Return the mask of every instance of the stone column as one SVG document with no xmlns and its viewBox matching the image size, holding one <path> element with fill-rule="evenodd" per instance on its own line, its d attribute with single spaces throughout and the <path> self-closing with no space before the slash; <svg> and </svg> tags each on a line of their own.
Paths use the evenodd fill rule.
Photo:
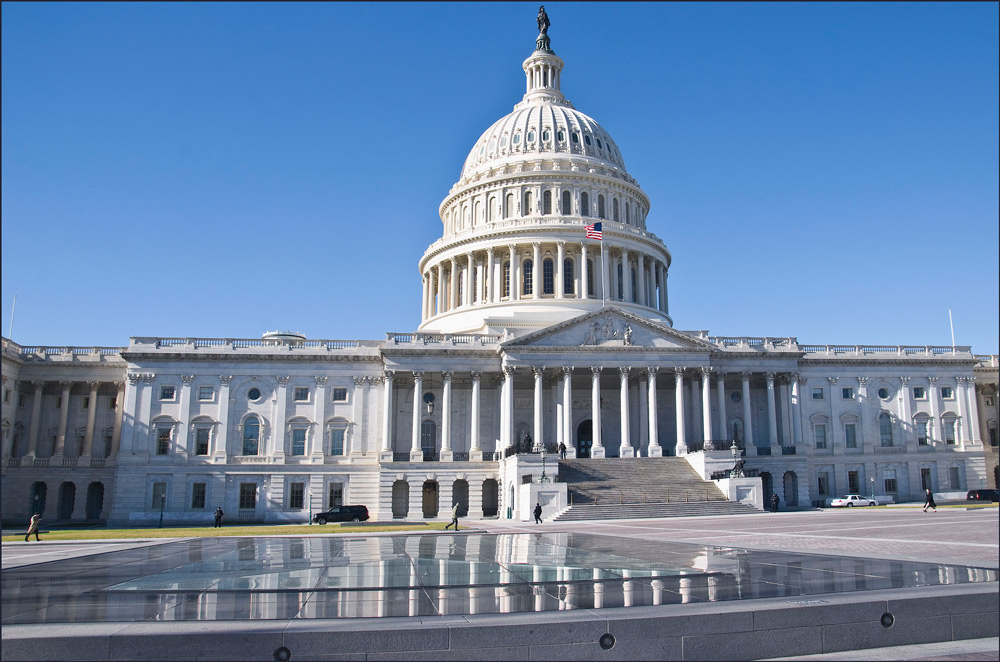
<svg viewBox="0 0 1000 662">
<path fill-rule="evenodd" d="M 640 305 L 647 305 L 646 298 L 644 259 L 644 254 L 641 252 L 637 252 L 637 265 L 636 269 L 637 275 L 636 279 L 638 287 L 637 296 L 637 300 Z"/>
<path fill-rule="evenodd" d="M 191 385 L 196 375 L 190 374 L 188 375 L 181 375 L 182 384 L 179 394 L 179 423 L 176 429 L 175 438 L 175 447 L 174 452 L 176 456 L 182 459 L 194 454 L 189 452 L 189 442 L 191 429 L 189 424 L 190 420 Z"/>
<path fill-rule="evenodd" d="M 678 456 L 687 454 L 687 449 L 685 429 L 684 396 L 684 388 L 683 375 L 686 368 L 682 366 L 678 366 L 674 368 L 675 374 L 675 388 L 676 430 L 677 441 L 676 442 L 676 453 Z"/>
<path fill-rule="evenodd" d="M 981 435 L 981 429 L 979 425 L 979 416 L 978 411 L 979 407 L 976 394 L 975 377 L 966 377 L 966 387 L 967 399 L 969 410 L 969 419 L 968 417 L 970 431 L 969 438 L 973 444 L 979 445 L 984 443 Z"/>
<path fill-rule="evenodd" d="M 443 263 L 439 263 L 435 265 L 436 273 L 437 292 L 436 311 L 438 315 L 446 311 L 446 306 L 444 272 Z"/>
<path fill-rule="evenodd" d="M 69 401 L 72 382 L 68 381 L 61 381 L 61 405 L 57 435 L 51 461 L 52 465 L 57 466 L 61 464 L 65 451 L 65 443 L 68 421 L 68 416 L 70 405 Z"/>
<path fill-rule="evenodd" d="M 449 296 L 448 309 L 452 310 L 458 307 L 459 303 L 458 292 L 459 280 L 460 280 L 458 271 L 456 258 L 454 256 L 449 259 L 450 268 L 449 273 Z"/>
<path fill-rule="evenodd" d="M 930 404 L 930 415 L 931 419 L 928 426 L 928 444 L 932 446 L 935 441 L 944 441 L 943 430 L 938 411 L 938 390 L 936 387 L 937 377 L 929 377 L 928 396 Z"/>
<path fill-rule="evenodd" d="M 24 457 L 32 461 L 37 455 L 37 447 L 40 423 L 40 416 L 43 393 L 44 381 L 33 381 L 34 390 L 32 400 L 32 409 L 28 439 L 28 450 Z"/>
<path fill-rule="evenodd" d="M 572 366 L 562 367 L 563 375 L 563 418 L 562 425 L 564 442 L 567 448 L 567 458 L 572 459 L 576 457 L 576 448 L 573 442 L 572 419 L 572 409 L 571 378 L 573 370 Z"/>
<path fill-rule="evenodd" d="M 778 454 L 774 451 L 778 445 L 777 426 L 775 392 L 775 373 L 768 372 L 766 376 L 769 434 L 769 444 L 772 450 L 772 454 Z"/>
<path fill-rule="evenodd" d="M 423 462 L 423 455 L 420 436 L 421 432 L 421 411 L 422 379 L 424 373 L 420 371 L 413 371 L 412 373 L 414 382 L 413 387 L 413 395 L 412 399 L 413 405 L 411 434 L 410 462 Z"/>
<path fill-rule="evenodd" d="M 956 390 L 959 421 L 956 432 L 956 443 L 962 451 L 966 450 L 966 445 L 969 440 L 969 429 L 973 424 L 967 413 L 965 377 L 956 377 Z"/>
<path fill-rule="evenodd" d="M 649 437 L 647 453 L 649 457 L 663 457 L 663 452 L 662 447 L 659 443 L 658 428 L 656 378 L 658 368 L 655 366 L 648 366 L 647 368 L 648 432 Z"/>
<path fill-rule="evenodd" d="M 716 440 L 721 441 L 729 440 L 730 436 L 727 426 L 725 387 L 725 381 L 726 373 L 719 372 L 717 378 L 717 387 L 718 425 L 716 435 Z M 725 450 L 725 448 L 720 448 L 720 450 Z"/>
<path fill-rule="evenodd" d="M 859 390 L 857 396 L 861 405 L 859 409 L 860 425 L 863 436 L 862 446 L 872 446 L 877 436 L 873 437 L 868 434 L 868 421 L 866 421 L 865 411 L 868 400 L 867 385 L 868 378 L 865 375 L 857 378 Z"/>
<path fill-rule="evenodd" d="M 91 380 L 88 384 L 90 388 L 89 396 L 89 403 L 85 433 L 83 444 L 79 454 L 81 460 L 80 465 L 88 464 L 93 452 L 93 441 L 96 419 L 96 413 L 98 406 L 98 392 L 99 382 Z"/>
<path fill-rule="evenodd" d="M 476 293 L 475 304 L 483 304 L 485 301 L 485 286 L 486 288 L 484 269 L 482 260 L 475 260 L 476 286 Z"/>
<path fill-rule="evenodd" d="M 634 284 L 631 278 L 631 274 L 629 260 L 629 250 L 623 247 L 621 250 L 622 274 L 622 279 L 624 283 L 622 290 L 623 300 L 627 302 L 632 302 L 633 298 L 633 292 Z"/>
<path fill-rule="evenodd" d="M 801 401 L 800 378 L 799 373 L 792 373 L 791 380 L 790 410 L 792 419 L 792 442 L 793 446 L 800 446 L 802 441 L 801 414 Z M 831 427 L 833 422 L 831 420 Z"/>
<path fill-rule="evenodd" d="M 564 298 L 564 269 L 565 241 L 557 241 L 557 253 L 555 275 L 555 298 L 560 299 Z"/>
<path fill-rule="evenodd" d="M 353 376 L 354 388 L 351 400 L 352 409 L 351 420 L 351 427 L 345 437 L 345 443 L 344 454 L 357 457 L 365 454 L 367 450 L 365 439 L 367 432 L 363 424 L 364 412 L 364 388 L 367 381 L 365 377 Z M 318 434 L 314 435 L 311 441 L 312 447 L 306 451 L 312 454 L 315 462 L 322 462 L 326 451 L 326 436 L 325 429 L 327 397 L 325 387 L 328 377 L 318 375 L 315 379 L 317 386 L 315 413 L 315 423 L 318 428 Z"/>
<path fill-rule="evenodd" d="M 422 276 L 422 319 L 426 320 L 429 317 L 428 312 L 429 290 L 429 274 L 425 272 Z"/>
<path fill-rule="evenodd" d="M 471 305 L 473 298 L 473 257 L 471 252 L 466 255 L 466 260 L 464 280 L 465 280 L 463 290 L 462 305 L 467 306 Z"/>
<path fill-rule="evenodd" d="M 469 459 L 472 461 L 482 461 L 482 452 L 480 446 L 480 384 L 482 373 L 474 370 L 471 374 L 472 379 L 471 402 L 470 425 L 470 454 Z M 471 498 L 471 484 L 470 486 L 470 500 Z"/>
<path fill-rule="evenodd" d="M 520 300 L 520 294 L 521 290 L 519 257 L 517 251 L 516 245 L 510 244 L 508 247 L 509 251 L 510 269 L 509 276 L 510 280 L 509 287 L 509 301 L 515 301 Z"/>
<path fill-rule="evenodd" d="M 382 417 L 382 434 L 380 456 L 381 462 L 391 462 L 393 459 L 392 436 L 392 395 L 394 371 L 385 369 L 384 374 L 383 406 Z"/>
<path fill-rule="evenodd" d="M 911 433 L 912 427 L 912 416 L 910 412 L 911 399 L 909 385 L 909 377 L 900 377 L 899 407 L 900 427 L 900 433 L 902 445 L 907 446 L 911 445 L 911 441 L 916 442 Z"/>
<path fill-rule="evenodd" d="M 559 401 L 559 386 L 558 377 L 553 377 L 549 379 L 550 393 L 550 400 L 552 404 L 552 410 L 554 417 L 551 428 L 553 432 L 555 444 L 558 450 L 558 444 L 563 441 L 561 426 L 561 405 Z"/>
<path fill-rule="evenodd" d="M 701 376 L 702 380 L 701 389 L 702 423 L 702 433 L 704 444 L 704 450 L 708 450 L 712 445 L 711 413 L 710 396 L 710 380 L 712 369 L 711 367 L 706 366 L 701 368 Z"/>
<path fill-rule="evenodd" d="M 619 455 L 623 458 L 630 458 L 635 456 L 635 451 L 631 444 L 630 435 L 629 382 L 630 366 L 620 366 L 620 436 L 621 438 Z"/>
<path fill-rule="evenodd" d="M 532 299 L 539 299 L 541 295 L 540 268 L 540 242 L 533 242 L 532 245 L 533 249 L 532 264 Z"/>
<path fill-rule="evenodd" d="M 219 422 L 217 434 L 210 434 L 210 443 L 214 445 L 210 450 L 216 463 L 226 463 L 229 452 L 227 447 L 230 437 L 229 419 L 230 415 L 230 400 L 229 393 L 232 376 L 226 375 L 220 375 L 220 382 L 219 400 L 218 409 L 218 418 Z M 232 453 L 241 455 L 242 451 Z M 122 389 L 119 393 L 123 392 L 124 384 L 122 384 Z"/>
<path fill-rule="evenodd" d="M 753 438 L 753 426 L 750 385 L 749 381 L 751 372 L 741 372 L 742 384 L 743 415 L 744 421 L 744 449 L 748 449 L 754 445 Z"/>
<path fill-rule="evenodd" d="M 580 271 L 581 275 L 581 285 L 580 298 L 584 300 L 589 299 L 589 290 L 588 286 L 589 270 L 587 250 L 587 243 L 581 243 L 581 267 Z"/>
<path fill-rule="evenodd" d="M 665 314 L 669 315 L 669 302 L 667 284 L 668 280 L 669 271 L 665 266 L 663 274 L 663 285 L 662 292 L 663 306 L 663 310 Z"/>
<path fill-rule="evenodd" d="M 450 371 L 442 371 L 442 377 L 443 381 L 441 451 L 440 456 L 441 461 L 445 461 L 449 462 L 453 460 L 453 452 L 451 446 L 451 411 L 452 379 L 453 373 Z"/>
<path fill-rule="evenodd" d="M 600 376 L 602 368 L 598 366 L 592 366 L 592 436 L 593 442 L 591 453 L 591 458 L 601 458 L 605 457 L 605 450 L 602 443 L 601 436 L 601 407 Z"/>
<path fill-rule="evenodd" d="M 514 390 L 513 380 L 515 368 L 509 364 L 502 367 L 504 380 L 502 394 L 503 392 L 501 431 L 501 440 L 502 450 L 505 450 L 513 444 L 512 423 L 512 416 L 514 400 L 513 396 Z"/>
<path fill-rule="evenodd" d="M 542 417 L 543 411 L 543 379 L 544 367 L 536 367 L 532 367 L 534 378 L 534 401 L 533 434 L 533 441 L 534 445 L 533 450 L 538 451 L 544 447 L 543 430 L 543 421 Z"/>
<path fill-rule="evenodd" d="M 827 377 L 829 388 L 831 413 L 830 432 L 829 439 L 833 454 L 837 455 L 846 451 L 846 433 L 842 433 L 843 424 L 840 418 L 839 407 L 840 399 L 840 394 L 836 393 L 837 389 L 838 377 Z M 856 429 L 858 442 L 863 431 Z M 811 436 L 809 445 L 814 445 L 815 439 Z M 839 445 L 838 441 L 844 436 L 844 443 Z M 807 433 L 812 432 L 807 426 Z"/>
</svg>

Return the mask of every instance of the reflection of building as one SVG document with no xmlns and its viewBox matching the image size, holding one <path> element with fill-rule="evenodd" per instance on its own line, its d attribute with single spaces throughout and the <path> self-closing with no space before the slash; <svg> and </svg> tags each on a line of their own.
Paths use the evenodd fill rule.
<svg viewBox="0 0 1000 662">
<path fill-rule="evenodd" d="M 674 330 L 666 282 L 673 257 L 659 238 L 647 230 L 648 198 L 626 170 L 623 156 L 605 128 L 567 102 L 561 91 L 562 61 L 542 42 L 524 63 L 527 90 L 521 102 L 476 140 L 457 182 L 439 207 L 444 235 L 427 249 L 419 264 L 423 287 L 422 319 L 417 333 L 389 333 L 383 341 L 313 340 L 291 333 L 269 333 L 261 339 L 133 338 L 126 349 L 24 347 L 3 341 L 3 517 L 20 519 L 41 508 L 50 520 L 110 519 L 118 523 L 209 519 L 220 504 L 230 520 L 304 521 L 310 511 L 342 503 L 365 503 L 376 518 L 445 516 L 455 499 L 474 517 L 506 512 L 497 464 L 503 449 L 568 446 L 570 457 L 686 455 L 738 438 L 747 448 L 746 464 L 788 505 L 804 505 L 845 492 L 876 492 L 900 499 L 915 498 L 924 484 L 943 491 L 977 487 L 984 471 L 974 359 L 969 348 L 799 344 L 795 338 L 737 338 Z"/>
</svg>

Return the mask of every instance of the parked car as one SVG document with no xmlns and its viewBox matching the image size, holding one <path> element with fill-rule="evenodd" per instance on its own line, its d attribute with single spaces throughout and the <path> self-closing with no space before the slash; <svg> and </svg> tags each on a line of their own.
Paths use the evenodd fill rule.
<svg viewBox="0 0 1000 662">
<path fill-rule="evenodd" d="M 877 506 L 879 501 L 855 494 L 849 494 L 831 501 L 831 506 L 834 507 L 872 506 Z"/>
<path fill-rule="evenodd" d="M 1000 501 L 1000 492 L 996 489 L 974 489 L 967 492 L 967 500 L 982 501 L 991 501 L 996 502 Z"/>
<path fill-rule="evenodd" d="M 370 518 L 367 507 L 363 505 L 348 505 L 346 506 L 336 506 L 325 512 L 314 515 L 313 521 L 318 524 L 323 525 L 329 522 L 357 522 L 366 521 Z"/>
</svg>

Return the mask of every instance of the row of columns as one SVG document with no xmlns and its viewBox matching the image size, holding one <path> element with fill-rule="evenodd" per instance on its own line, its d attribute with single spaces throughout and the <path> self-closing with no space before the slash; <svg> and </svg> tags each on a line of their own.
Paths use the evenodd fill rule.
<svg viewBox="0 0 1000 662">
<path fill-rule="evenodd" d="M 587 284 L 591 280 L 589 259 L 601 262 L 600 245 L 581 241 L 579 248 L 567 247 L 567 241 L 558 241 L 553 262 L 553 294 L 543 295 L 543 256 L 540 242 L 532 242 L 530 252 L 513 244 L 485 249 L 485 259 L 477 257 L 478 251 L 471 251 L 462 256 L 452 256 L 428 268 L 423 275 L 423 320 L 461 307 L 498 303 L 502 301 L 537 300 L 544 297 L 590 299 L 606 294 L 607 299 L 638 303 L 668 313 L 667 279 L 668 271 L 666 263 L 656 257 L 622 247 L 612 255 L 608 255 L 599 268 L 595 264 L 594 291 L 592 295 Z M 579 266 L 574 275 L 571 292 L 565 288 L 564 266 L 568 256 Z M 527 293 L 523 286 L 522 259 L 531 258 L 531 292 Z M 509 259 L 509 281 L 506 295 L 502 286 L 504 281 L 503 258 Z M 631 275 L 633 263 L 636 271 L 635 280 Z"/>
</svg>

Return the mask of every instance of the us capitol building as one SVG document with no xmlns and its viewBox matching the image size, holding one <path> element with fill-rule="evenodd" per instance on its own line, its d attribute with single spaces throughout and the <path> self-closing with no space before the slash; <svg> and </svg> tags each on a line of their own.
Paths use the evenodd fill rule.
<svg viewBox="0 0 1000 662">
<path fill-rule="evenodd" d="M 477 139 L 439 209 L 443 232 L 418 261 L 422 287 L 421 323 L 415 333 L 387 333 L 383 340 L 323 340 L 277 331 L 256 339 L 131 337 L 128 347 L 29 347 L 2 339 L 2 519 L 22 522 L 38 510 L 48 522 L 106 521 L 113 525 L 210 522 L 215 508 L 222 505 L 228 521 L 301 522 L 332 505 L 366 504 L 374 520 L 446 518 L 455 502 L 471 517 L 522 517 L 522 484 L 558 475 L 558 447 L 564 444 L 568 458 L 643 458 L 632 462 L 689 461 L 707 481 L 711 466 L 731 467 L 738 450 L 759 488 L 758 504 L 777 493 L 785 506 L 809 506 L 848 492 L 898 500 L 919 499 L 925 485 L 942 492 L 997 486 L 997 356 L 973 356 L 969 347 L 800 344 L 795 337 L 729 337 L 674 330 L 667 285 L 673 255 L 647 225 L 651 202 L 628 171 L 616 142 L 598 122 L 574 108 L 561 92 L 563 61 L 550 49 L 547 20 L 541 12 L 535 51 L 522 63 L 527 85 L 523 99 Z"/>
</svg>

